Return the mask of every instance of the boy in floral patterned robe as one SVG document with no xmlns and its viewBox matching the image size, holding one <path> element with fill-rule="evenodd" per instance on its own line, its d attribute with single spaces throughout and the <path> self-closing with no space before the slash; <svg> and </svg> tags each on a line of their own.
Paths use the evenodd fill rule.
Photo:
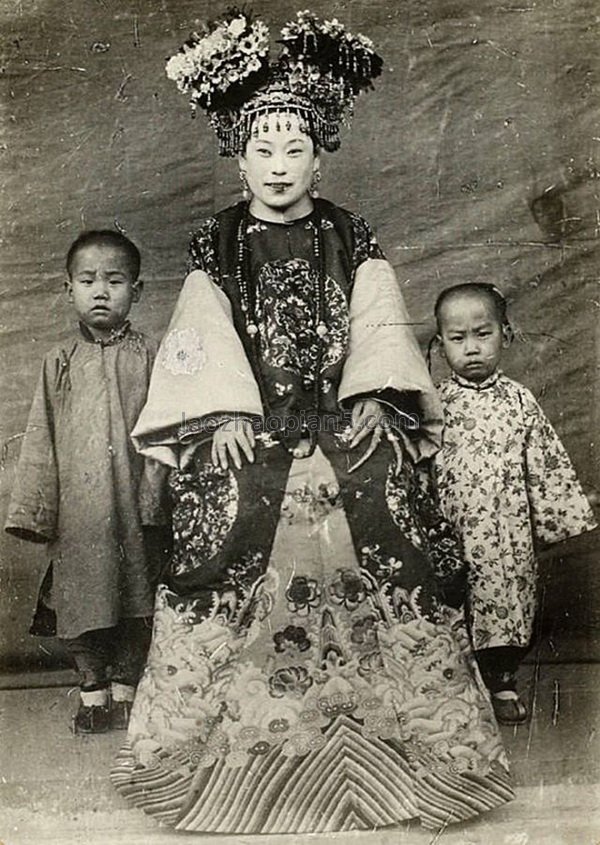
<svg viewBox="0 0 600 845">
<path fill-rule="evenodd" d="M 527 709 L 516 693 L 515 672 L 531 641 L 536 604 L 536 545 L 554 543 L 595 528 L 595 519 L 564 447 L 530 391 L 498 370 L 502 351 L 511 338 L 504 296 L 492 285 L 475 283 L 458 285 L 443 291 L 435 306 L 438 334 L 446 360 L 454 373 L 439 386 L 445 414 L 443 445 L 435 460 L 443 510 L 460 535 L 470 569 L 468 597 L 470 632 L 484 679 L 490 690 L 497 718 L 501 723 L 516 724 L 527 720 Z"/>
</svg>

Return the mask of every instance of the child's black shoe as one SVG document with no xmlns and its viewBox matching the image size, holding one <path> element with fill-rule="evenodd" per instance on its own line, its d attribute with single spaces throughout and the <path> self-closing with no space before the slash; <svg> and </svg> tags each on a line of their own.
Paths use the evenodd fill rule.
<svg viewBox="0 0 600 845">
<path fill-rule="evenodd" d="M 108 732 L 110 725 L 110 709 L 108 705 L 86 705 L 81 701 L 78 711 L 73 718 L 73 732 L 76 734 L 94 734 Z"/>
<path fill-rule="evenodd" d="M 127 700 L 119 701 L 114 701 L 113 699 L 110 715 L 110 727 L 114 730 L 126 730 L 128 727 L 131 710 L 132 706 L 132 702 Z"/>
<path fill-rule="evenodd" d="M 516 694 L 512 696 L 503 698 L 496 695 L 492 695 L 492 704 L 496 718 L 499 724 L 513 726 L 525 723 L 529 717 L 529 712 L 526 706 Z"/>
</svg>

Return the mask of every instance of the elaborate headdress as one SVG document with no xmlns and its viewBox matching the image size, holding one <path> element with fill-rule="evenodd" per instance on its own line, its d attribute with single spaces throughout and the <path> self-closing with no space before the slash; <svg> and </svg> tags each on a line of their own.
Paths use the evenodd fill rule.
<svg viewBox="0 0 600 845">
<path fill-rule="evenodd" d="M 383 62 L 369 39 L 359 34 L 353 35 L 336 19 L 321 22 L 309 11 L 298 12 L 296 20 L 285 25 L 281 32 L 281 53 L 273 63 L 269 56 L 269 29 L 260 19 L 253 19 L 250 13 L 233 8 L 220 20 L 211 22 L 201 34 L 193 33 L 178 52 L 168 60 L 166 70 L 168 77 L 176 82 L 179 90 L 190 95 L 193 111 L 199 106 L 206 111 L 218 138 L 220 155 L 233 156 L 243 152 L 257 117 L 271 113 L 297 114 L 305 131 L 313 136 L 320 147 L 332 152 L 340 146 L 340 126 L 348 125 L 352 116 L 354 100 L 360 92 L 372 88 L 372 80 L 380 75 Z"/>
</svg>

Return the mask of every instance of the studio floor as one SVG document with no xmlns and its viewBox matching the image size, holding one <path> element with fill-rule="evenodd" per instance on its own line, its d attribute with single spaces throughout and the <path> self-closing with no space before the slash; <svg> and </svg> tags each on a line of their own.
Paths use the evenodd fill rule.
<svg viewBox="0 0 600 845">
<path fill-rule="evenodd" d="M 116 733 L 90 737 L 73 736 L 70 729 L 70 714 L 76 709 L 76 693 L 63 686 L 47 686 L 61 682 L 59 675 L 41 677 L 39 688 L 0 690 L 0 717 L 2 721 L 2 745 L 0 749 L 0 845 L 166 845 L 198 842 L 225 845 L 290 845 L 298 842 L 373 845 L 600 845 L 600 733 L 598 723 L 600 696 L 600 664 L 532 664 L 523 668 L 521 683 L 533 706 L 532 722 L 516 729 L 502 728 L 517 788 L 516 801 L 474 822 L 452 827 L 440 834 L 423 831 L 413 824 L 378 831 L 306 836 L 223 836 L 195 834 L 177 834 L 160 827 L 137 811 L 130 809 L 112 791 L 108 778 L 109 765 L 124 736 Z M 19 687 L 18 680 L 13 677 L 8 686 Z"/>
</svg>

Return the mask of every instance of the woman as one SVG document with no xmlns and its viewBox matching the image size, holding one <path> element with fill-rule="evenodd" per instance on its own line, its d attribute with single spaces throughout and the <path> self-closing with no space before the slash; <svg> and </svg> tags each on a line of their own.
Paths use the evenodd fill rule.
<svg viewBox="0 0 600 845">
<path fill-rule="evenodd" d="M 308 832 L 376 827 L 419 816 L 423 826 L 439 828 L 509 801 L 512 794 L 498 730 L 467 645 L 462 614 L 446 605 L 462 567 L 428 490 L 428 459 L 437 449 L 440 425 L 439 407 L 391 269 L 364 219 L 310 195 L 319 173 L 319 148 L 336 149 L 343 112 L 382 66 L 367 38 L 351 36 L 336 22 L 321 24 L 305 12 L 283 30 L 283 54 L 276 65 L 268 65 L 264 24 L 237 13 L 190 42 L 169 64 L 168 71 L 210 115 L 224 155 L 238 155 L 241 177 L 251 198 L 206 220 L 191 242 L 190 270 L 160 352 L 146 406 L 134 433 L 139 449 L 171 466 L 175 547 L 169 571 L 158 592 L 152 649 L 135 703 L 127 742 L 112 773 L 118 791 L 149 813 L 181 830 L 251 833 Z M 237 77 L 233 92 L 214 82 L 220 72 Z"/>
</svg>

